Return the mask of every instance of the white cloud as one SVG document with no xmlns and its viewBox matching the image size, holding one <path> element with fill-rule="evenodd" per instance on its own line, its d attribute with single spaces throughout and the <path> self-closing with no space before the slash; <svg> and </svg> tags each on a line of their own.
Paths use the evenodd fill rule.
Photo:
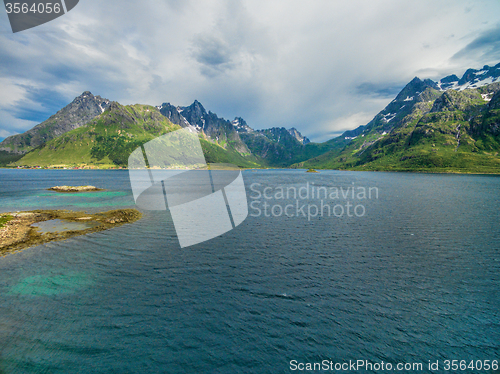
<svg viewBox="0 0 500 374">
<path fill-rule="evenodd" d="M 0 108 L 0 137 L 5 137 L 17 134 L 22 132 L 33 127 L 39 123 L 33 121 L 25 120 L 17 118 L 7 111 Z"/>
<path fill-rule="evenodd" d="M 0 139 L 26 130 L 35 126 L 38 122 L 16 118 L 11 112 L 17 110 L 17 105 L 22 101 L 27 99 L 28 93 L 25 87 L 21 85 L 15 84 L 11 78 L 0 77 L 0 87 L 2 88 L 0 91 Z M 39 103 L 34 102 L 30 102 L 31 106 L 38 108 L 40 107 Z"/>
<path fill-rule="evenodd" d="M 248 0 L 133 1 L 105 2 L 85 0 L 67 15 L 42 26 L 18 34 L 0 33 L 0 79 L 28 83 L 34 87 L 54 90 L 68 101 L 86 90 L 125 104 L 136 103 L 159 104 L 166 101 L 185 106 L 197 98 L 209 109 L 226 118 L 241 116 L 254 128 L 277 126 L 294 127 L 317 141 L 371 119 L 391 98 L 383 87 L 403 86 L 416 75 L 433 78 L 454 73 L 460 76 L 467 67 L 479 67 L 492 61 L 482 61 L 478 48 L 492 48 L 498 44 L 470 44 L 495 27 L 500 9 L 498 1 L 472 2 L 468 0 L 438 2 L 427 0 L 417 1 L 385 0 L 379 1 L 357 0 L 342 2 L 325 0 L 312 2 L 289 0 L 272 1 Z M 23 93 L 20 85 L 2 85 L 0 96 L 10 102 Z M 378 94 L 356 90 L 361 84 L 380 87 Z M 462 59 L 454 56 L 472 45 L 474 54 L 462 53 Z M 0 30 L 7 30 L 6 25 L 0 24 Z"/>
<path fill-rule="evenodd" d="M 21 86 L 17 85 L 9 78 L 4 77 L 0 77 L 0 88 L 1 86 L 0 95 L 0 108 L 8 108 L 13 106 L 19 101 L 25 98 L 26 94 L 26 90 Z"/>
</svg>

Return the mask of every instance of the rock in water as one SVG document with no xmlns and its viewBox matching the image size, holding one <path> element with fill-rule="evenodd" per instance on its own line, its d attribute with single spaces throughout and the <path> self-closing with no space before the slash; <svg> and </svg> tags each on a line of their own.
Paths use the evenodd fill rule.
<svg viewBox="0 0 500 374">
<path fill-rule="evenodd" d="M 103 189 L 97 188 L 98 187 L 87 185 L 89 186 L 57 186 L 49 188 L 48 190 L 59 192 L 64 192 L 69 193 L 80 192 L 101 191 L 103 191 Z"/>
</svg>

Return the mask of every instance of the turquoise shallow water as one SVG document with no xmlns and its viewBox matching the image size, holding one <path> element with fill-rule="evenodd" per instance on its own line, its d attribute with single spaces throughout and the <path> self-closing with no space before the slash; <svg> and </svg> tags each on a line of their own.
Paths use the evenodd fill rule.
<svg viewBox="0 0 500 374">
<path fill-rule="evenodd" d="M 295 204 L 294 199 L 261 198 L 256 205 L 256 191 L 274 191 L 280 186 L 300 188 L 309 183 L 321 187 L 377 186 L 379 197 L 362 201 L 366 214 L 361 217 L 249 216 L 243 224 L 220 237 L 198 245 L 180 249 L 170 215 L 164 212 L 145 212 L 141 221 L 106 231 L 39 246 L 0 259 L 0 373 L 291 373 L 289 361 L 316 362 L 325 359 L 341 362 L 360 359 L 376 362 L 424 362 L 448 359 L 493 360 L 500 356 L 500 178 L 491 176 L 334 172 L 307 174 L 302 171 L 244 171 L 249 203 L 262 209 L 264 200 L 271 206 Z M 94 211 L 134 206 L 126 171 L 34 171 L 0 170 L 0 207 L 2 211 L 63 208 Z M 61 184 L 72 185 L 93 184 L 109 191 L 75 196 L 49 193 L 45 188 Z M 200 216 L 198 225 L 213 224 Z M 319 205 L 319 200 L 310 198 L 305 202 Z"/>
<path fill-rule="evenodd" d="M 11 296 L 17 295 L 28 296 L 46 296 L 66 294 L 73 294 L 79 290 L 91 286 L 91 282 L 86 274 L 79 272 L 66 271 L 59 274 L 52 273 L 49 275 L 37 275 L 24 278 L 14 286 L 11 287 L 8 295 Z"/>
<path fill-rule="evenodd" d="M 75 222 L 66 220 L 54 219 L 33 224 L 32 227 L 37 228 L 38 232 L 43 233 L 57 232 L 61 232 L 75 230 L 84 230 L 96 226 L 96 223 L 86 222 Z"/>
<path fill-rule="evenodd" d="M 62 209 L 100 211 L 102 207 L 119 209 L 134 204 L 133 198 L 129 190 L 130 186 L 125 178 L 129 175 L 127 171 L 87 171 L 83 170 L 79 171 L 57 170 L 46 171 L 40 170 L 12 170 L 2 169 L 0 173 L 0 178 L 2 185 L 0 191 L 0 212 L 29 210 L 34 208 L 41 209 Z M 56 185 L 86 185 L 89 180 L 105 190 L 87 193 L 62 193 L 46 190 Z M 115 175 L 120 175 L 119 183 L 114 183 Z"/>
</svg>

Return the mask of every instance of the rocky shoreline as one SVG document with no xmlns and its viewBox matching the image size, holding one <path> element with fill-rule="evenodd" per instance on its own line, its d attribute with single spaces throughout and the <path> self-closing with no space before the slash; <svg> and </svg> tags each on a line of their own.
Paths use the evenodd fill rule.
<svg viewBox="0 0 500 374">
<path fill-rule="evenodd" d="M 64 240 L 69 238 L 86 234 L 105 230 L 125 224 L 134 222 L 142 218 L 142 214 L 137 209 L 121 209 L 97 213 L 75 212 L 63 210 L 38 210 L 26 212 L 4 213 L 0 214 L 0 219 L 2 223 L 0 226 L 0 257 L 16 252 L 29 247 L 54 241 Z M 92 223 L 94 226 L 79 230 L 73 230 L 40 233 L 38 229 L 32 226 L 33 224 L 56 219 L 64 220 L 69 222 Z"/>
<path fill-rule="evenodd" d="M 98 188 L 97 187 L 88 185 L 89 186 L 56 186 L 49 188 L 48 189 L 48 190 L 53 191 L 65 193 L 86 192 L 97 191 L 104 191 L 104 189 Z"/>
</svg>

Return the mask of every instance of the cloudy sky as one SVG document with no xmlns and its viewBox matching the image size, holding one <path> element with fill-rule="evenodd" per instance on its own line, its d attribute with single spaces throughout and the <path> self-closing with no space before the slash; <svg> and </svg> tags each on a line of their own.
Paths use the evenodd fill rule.
<svg viewBox="0 0 500 374">
<path fill-rule="evenodd" d="M 242 116 L 253 128 L 295 127 L 314 141 L 323 141 L 367 122 L 390 101 L 404 85 L 414 77 L 437 79 L 453 73 L 461 76 L 468 67 L 478 68 L 500 62 L 500 0 L 449 1 L 423 0 L 351 0 L 347 1 L 325 0 L 304 1 L 290 0 L 175 0 L 113 1 L 81 0 L 69 14 L 41 26 L 13 35 L 5 11 L 0 11 L 0 138 L 27 130 L 50 116 L 85 91 L 125 104 L 139 103 L 157 105 L 167 102 L 177 105 L 190 105 L 196 98 L 208 109 L 227 119 Z"/>
</svg>

